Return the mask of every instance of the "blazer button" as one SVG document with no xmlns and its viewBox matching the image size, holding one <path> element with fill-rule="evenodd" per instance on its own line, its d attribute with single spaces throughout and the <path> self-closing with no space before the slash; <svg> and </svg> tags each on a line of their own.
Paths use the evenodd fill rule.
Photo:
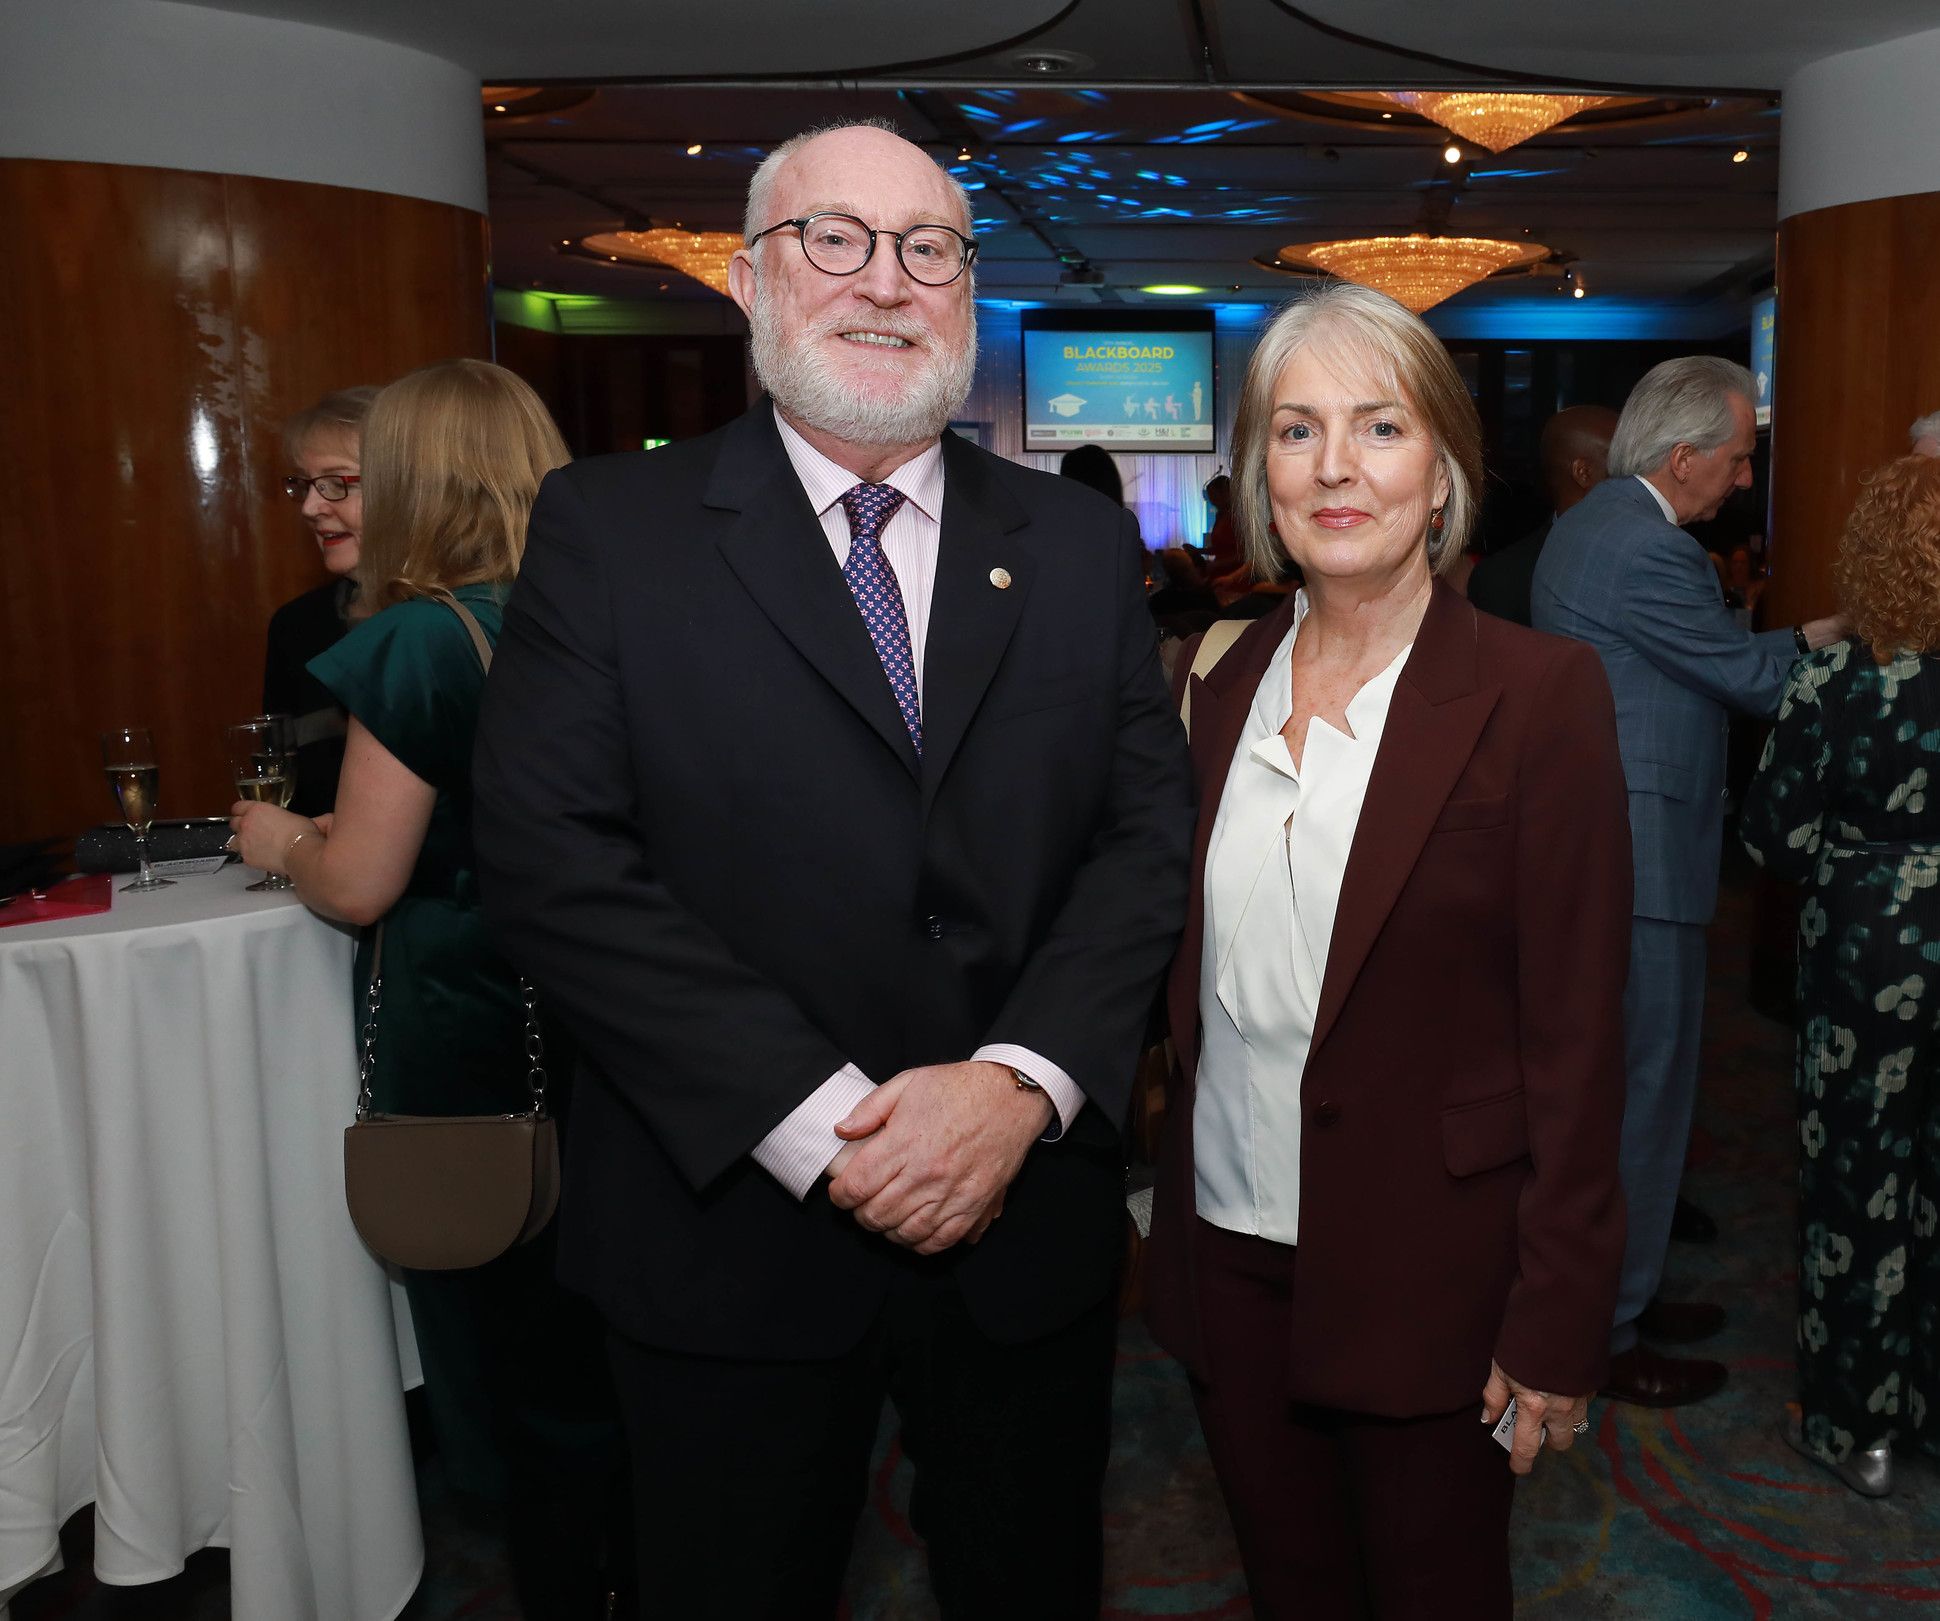
<svg viewBox="0 0 1940 1621">
<path fill-rule="evenodd" d="M 939 916 L 931 915 L 926 918 L 924 923 L 925 931 L 931 939 L 942 939 L 944 932 L 944 926 L 943 921 Z"/>
<path fill-rule="evenodd" d="M 1313 1113 L 1314 1124 L 1321 1127 L 1331 1127 L 1339 1120 L 1339 1110 L 1337 1105 L 1330 1101 L 1323 1101 L 1315 1106 Z"/>
</svg>

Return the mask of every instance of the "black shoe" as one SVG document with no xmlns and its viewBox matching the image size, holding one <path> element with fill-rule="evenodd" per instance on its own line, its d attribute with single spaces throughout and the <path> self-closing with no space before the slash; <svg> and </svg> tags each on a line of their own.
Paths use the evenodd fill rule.
<svg viewBox="0 0 1940 1621">
<path fill-rule="evenodd" d="M 1698 1206 L 1679 1196 L 1675 1202 L 1670 1234 L 1672 1241 L 1695 1244 L 1706 1244 L 1715 1241 L 1718 1235 L 1718 1228 L 1714 1219 Z"/>
<path fill-rule="evenodd" d="M 1647 1407 L 1664 1408 L 1693 1403 L 1713 1395 L 1725 1385 L 1729 1373 L 1724 1365 L 1716 1362 L 1667 1357 L 1640 1344 L 1611 1359 L 1610 1370 L 1601 1393 L 1613 1399 Z"/>
<path fill-rule="evenodd" d="M 1679 1345 L 1696 1343 L 1714 1336 L 1726 1325 L 1726 1313 L 1723 1307 L 1711 1302 L 1666 1302 L 1659 1297 L 1652 1300 L 1636 1320 L 1637 1329 L 1644 1338 L 1663 1343 Z"/>
</svg>

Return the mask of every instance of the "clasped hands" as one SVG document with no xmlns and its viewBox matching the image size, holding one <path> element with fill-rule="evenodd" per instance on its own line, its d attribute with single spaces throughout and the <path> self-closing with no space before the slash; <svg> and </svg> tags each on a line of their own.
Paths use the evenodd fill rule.
<svg viewBox="0 0 1940 1621">
<path fill-rule="evenodd" d="M 1590 1395 L 1566 1396 L 1532 1389 L 1511 1378 L 1492 1359 L 1490 1373 L 1483 1390 L 1483 1422 L 1492 1427 L 1497 1424 L 1513 1395 L 1518 1407 L 1509 1453 L 1510 1468 L 1517 1475 L 1529 1475 L 1543 1446 L 1559 1452 L 1569 1450 L 1579 1437 L 1575 1425 L 1586 1422 Z"/>
<path fill-rule="evenodd" d="M 1006 1193 L 1031 1146 L 1048 1127 L 1054 1109 L 1044 1093 L 1018 1087 L 1011 1071 L 1003 1065 L 975 1061 L 905 1070 L 881 1085 L 834 1129 L 846 1144 L 829 1163 L 831 1201 L 854 1214 L 858 1223 L 919 1254 L 934 1255 L 960 1242 L 976 1243 L 1002 1211 Z"/>
</svg>

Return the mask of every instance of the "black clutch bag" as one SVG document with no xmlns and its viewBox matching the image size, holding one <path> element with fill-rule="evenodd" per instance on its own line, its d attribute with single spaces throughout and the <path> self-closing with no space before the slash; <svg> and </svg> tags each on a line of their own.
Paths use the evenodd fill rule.
<svg viewBox="0 0 1940 1621">
<path fill-rule="evenodd" d="M 150 863 L 224 855 L 231 830 L 225 817 L 205 817 L 153 821 L 147 836 Z M 125 824 L 104 824 L 84 831 L 75 842 L 74 863 L 81 873 L 126 873 L 138 870 L 135 835 Z"/>
</svg>

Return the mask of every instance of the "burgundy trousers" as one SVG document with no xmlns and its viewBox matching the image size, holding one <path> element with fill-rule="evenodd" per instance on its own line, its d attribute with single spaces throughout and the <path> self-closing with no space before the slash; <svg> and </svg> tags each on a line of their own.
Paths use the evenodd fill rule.
<svg viewBox="0 0 1940 1621">
<path fill-rule="evenodd" d="M 1481 1398 L 1454 1413 L 1397 1419 L 1295 1403 L 1288 1397 L 1291 1309 L 1297 1247 L 1225 1230 L 1200 1220 L 1195 1237 L 1208 1381 L 1193 1384 L 1200 1421 L 1236 1534 L 1254 1609 L 1259 1621 L 1506 1621 L 1513 1611 L 1507 1536 L 1513 1483 L 1507 1455 L 1480 1420 Z"/>
</svg>

